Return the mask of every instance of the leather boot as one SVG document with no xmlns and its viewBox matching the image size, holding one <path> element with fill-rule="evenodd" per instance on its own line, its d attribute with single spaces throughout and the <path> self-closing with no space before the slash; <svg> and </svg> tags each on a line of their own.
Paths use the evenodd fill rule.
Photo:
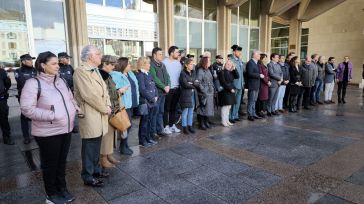
<svg viewBox="0 0 364 204">
<path fill-rule="evenodd" d="M 101 155 L 100 162 L 100 163 L 103 168 L 114 168 L 115 166 L 114 164 L 110 163 L 110 161 L 108 159 L 107 155 Z"/>
<path fill-rule="evenodd" d="M 206 130 L 206 128 L 205 124 L 203 120 L 203 116 L 199 115 L 197 115 L 197 117 L 199 125 L 199 129 L 204 130 Z"/>
<path fill-rule="evenodd" d="M 188 131 L 193 134 L 195 133 L 195 131 L 193 127 L 194 126 L 188 126 Z"/>
<path fill-rule="evenodd" d="M 188 128 L 187 127 L 183 127 L 183 133 L 187 135 L 189 134 Z"/>
<path fill-rule="evenodd" d="M 205 123 L 206 128 L 211 128 L 209 121 L 208 123 L 208 118 L 209 117 L 205 116 L 203 118 L 204 125 Z"/>
<path fill-rule="evenodd" d="M 108 158 L 109 162 L 115 165 L 121 162 L 114 157 L 113 156 L 112 154 L 109 155 L 107 155 L 107 160 Z"/>
<path fill-rule="evenodd" d="M 130 156 L 131 155 L 134 153 L 129 149 L 127 147 L 127 139 L 121 139 L 120 145 L 120 149 L 119 149 L 121 154 Z"/>
</svg>

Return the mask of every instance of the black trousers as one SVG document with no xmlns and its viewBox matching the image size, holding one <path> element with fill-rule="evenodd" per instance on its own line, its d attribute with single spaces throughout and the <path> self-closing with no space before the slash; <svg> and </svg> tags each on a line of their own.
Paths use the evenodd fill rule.
<svg viewBox="0 0 364 204">
<path fill-rule="evenodd" d="M 102 136 L 99 137 L 87 139 L 82 139 L 82 147 L 81 151 L 82 163 L 82 169 L 81 176 L 84 182 L 86 182 L 90 181 L 94 179 L 93 175 L 99 173 L 101 173 L 102 169 L 100 165 L 100 152 Z"/>
<path fill-rule="evenodd" d="M 172 126 L 176 121 L 176 116 L 177 106 L 179 101 L 180 95 L 180 89 L 178 88 L 173 88 L 175 89 L 170 89 L 169 93 L 166 95 L 165 104 L 165 109 L 163 117 L 165 127 L 167 125 Z"/>
<path fill-rule="evenodd" d="M 21 128 L 23 136 L 23 138 L 29 138 L 30 136 L 30 126 L 29 124 L 31 120 L 22 114 L 21 115 Z"/>
<path fill-rule="evenodd" d="M 266 111 L 266 106 L 267 100 L 261 101 L 263 100 L 257 100 L 256 105 L 256 112 L 257 114 L 263 111 Z"/>
<path fill-rule="evenodd" d="M 71 132 L 66 134 L 56 135 L 55 136 L 41 137 L 34 136 L 35 140 L 39 147 L 41 166 L 42 171 L 45 190 L 47 195 L 50 196 L 55 194 L 59 191 L 66 188 L 65 171 L 66 165 L 66 161 L 71 141 Z"/>
<path fill-rule="evenodd" d="M 150 135 L 151 119 L 152 116 L 151 115 L 152 108 L 149 108 L 148 111 L 149 114 L 145 115 L 142 115 L 140 118 L 139 128 L 138 132 L 139 144 L 143 144 L 150 141 L 151 139 Z"/>
<path fill-rule="evenodd" d="M 10 137 L 10 127 L 8 119 L 9 111 L 9 107 L 7 103 L 7 100 L 3 99 L 4 100 L 0 100 L 0 125 L 3 137 L 3 138 Z"/>
<path fill-rule="evenodd" d="M 311 87 L 302 87 L 300 90 L 300 92 L 298 96 L 297 104 L 297 108 L 300 108 L 301 106 L 301 105 L 305 107 L 309 107 L 308 106 L 310 102 Z"/>
<path fill-rule="evenodd" d="M 338 84 L 338 88 L 337 93 L 339 101 L 340 100 L 344 100 L 346 95 L 346 90 L 348 85 L 348 81 L 339 81 Z"/>
<path fill-rule="evenodd" d="M 289 99 L 291 84 L 287 84 L 286 87 L 285 96 L 284 94 L 283 103 L 283 108 L 285 108 L 285 109 L 289 107 Z"/>
</svg>

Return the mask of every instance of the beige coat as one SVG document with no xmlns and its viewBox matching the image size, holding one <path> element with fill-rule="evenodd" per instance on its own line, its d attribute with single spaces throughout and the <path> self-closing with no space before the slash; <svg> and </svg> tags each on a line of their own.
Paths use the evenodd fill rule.
<svg viewBox="0 0 364 204">
<path fill-rule="evenodd" d="M 109 97 L 107 87 L 99 73 L 96 71 L 97 67 L 92 67 L 86 63 L 82 63 L 75 71 L 73 76 L 74 84 L 74 94 L 75 98 L 81 109 L 78 115 L 83 115 L 83 117 L 79 117 L 79 128 L 80 134 L 83 139 L 95 138 L 107 134 L 108 130 L 108 116 L 107 112 L 108 110 L 107 106 L 111 106 Z"/>
</svg>

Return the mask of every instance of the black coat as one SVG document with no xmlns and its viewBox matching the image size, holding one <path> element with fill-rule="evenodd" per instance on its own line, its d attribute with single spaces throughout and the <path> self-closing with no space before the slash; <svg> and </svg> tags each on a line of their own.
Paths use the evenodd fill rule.
<svg viewBox="0 0 364 204">
<path fill-rule="evenodd" d="M 180 75 L 180 76 L 179 80 L 181 93 L 180 94 L 180 105 L 182 109 L 185 108 L 192 108 L 192 97 L 195 97 L 195 102 L 198 103 L 197 90 L 195 89 L 199 86 L 199 82 L 195 81 L 197 80 L 195 71 L 191 71 L 191 73 L 190 73 L 185 70 L 183 70 Z"/>
<path fill-rule="evenodd" d="M 301 82 L 301 70 L 302 70 L 301 66 L 298 66 L 298 71 L 296 67 L 292 66 L 291 65 L 289 70 L 290 72 L 290 82 L 291 86 L 290 90 L 290 94 L 295 95 L 299 94 L 301 87 L 295 84 L 297 82 Z"/>
<path fill-rule="evenodd" d="M 218 93 L 219 101 L 219 106 L 232 105 L 236 103 L 236 99 L 235 94 L 230 91 L 234 89 L 235 89 L 234 83 L 234 79 L 238 79 L 239 78 L 239 74 L 237 70 L 235 69 L 231 71 L 224 69 L 223 71 L 219 72 L 219 79 L 220 83 L 223 88 L 223 90 L 222 91 Z"/>
<path fill-rule="evenodd" d="M 254 90 L 259 91 L 260 85 L 260 70 L 257 64 L 257 62 L 256 64 L 252 58 L 247 64 L 246 67 L 247 78 L 248 82 L 248 86 L 249 90 Z"/>
</svg>

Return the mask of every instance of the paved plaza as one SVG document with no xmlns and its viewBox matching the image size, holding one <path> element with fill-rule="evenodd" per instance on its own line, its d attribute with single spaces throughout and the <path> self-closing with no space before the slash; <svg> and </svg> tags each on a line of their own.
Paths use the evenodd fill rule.
<svg viewBox="0 0 364 204">
<path fill-rule="evenodd" d="M 323 105 L 312 107 L 312 111 L 302 110 L 296 114 L 286 114 L 250 123 L 246 118 L 229 129 L 218 125 L 208 131 L 199 131 L 194 135 L 175 134 L 159 140 L 159 144 L 147 149 L 138 147 L 137 134 L 138 118 L 134 118 L 131 136 L 132 149 L 136 153 L 131 157 L 120 157 L 116 150 L 114 155 L 123 161 L 116 168 L 109 170 L 111 177 L 105 180 L 105 188 L 93 188 L 84 186 L 80 176 L 81 165 L 80 158 L 80 137 L 76 133 L 73 137 L 68 159 L 67 178 L 69 188 L 76 196 L 76 203 L 118 203 L 122 204 L 159 203 L 211 204 L 218 203 L 291 203 L 298 204 L 302 203 L 335 204 L 364 203 L 364 119 L 363 100 L 360 89 L 351 86 L 348 91 L 348 103 L 344 105 Z M 45 197 L 39 165 L 39 157 L 37 147 L 34 141 L 28 145 L 23 145 L 20 131 L 19 108 L 15 98 L 11 98 L 9 102 L 11 107 L 11 114 L 10 118 L 13 136 L 17 142 L 15 146 L 0 145 L 0 203 L 44 203 Z M 217 116 L 213 121 L 218 122 Z"/>
</svg>

